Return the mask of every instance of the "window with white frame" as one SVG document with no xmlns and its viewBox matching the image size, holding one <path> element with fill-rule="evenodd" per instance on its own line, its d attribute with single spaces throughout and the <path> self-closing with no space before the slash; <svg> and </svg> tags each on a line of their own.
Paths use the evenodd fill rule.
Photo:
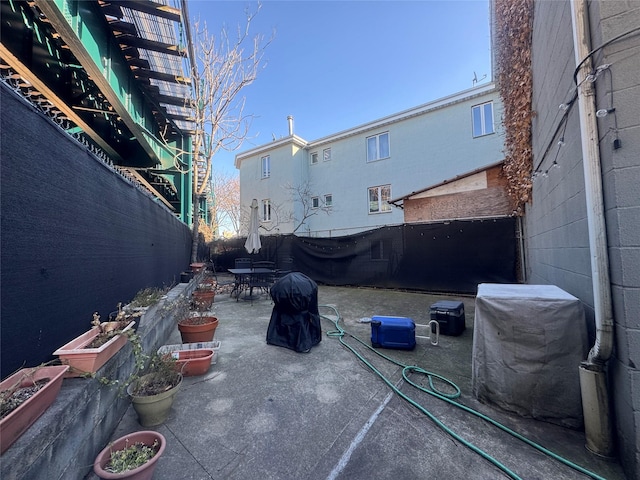
<svg viewBox="0 0 640 480">
<path fill-rule="evenodd" d="M 390 157 L 389 132 L 385 132 L 380 134 L 368 137 L 366 138 L 367 150 L 367 162 L 370 162 Z"/>
<path fill-rule="evenodd" d="M 319 208 L 320 206 L 320 198 L 318 197 L 312 197 L 311 200 L 311 207 L 314 208 Z"/>
<path fill-rule="evenodd" d="M 333 203 L 332 194 L 325 194 L 324 197 L 324 203 L 325 207 L 332 207 L 333 205 Z"/>
<path fill-rule="evenodd" d="M 494 133 L 493 110 L 493 102 L 489 102 L 472 107 L 472 123 L 473 137 L 478 137 Z"/>
<path fill-rule="evenodd" d="M 318 152 L 314 152 L 310 154 L 312 155 L 311 156 L 310 163 L 313 165 L 317 164 L 319 160 L 318 159 Z"/>
<path fill-rule="evenodd" d="M 270 222 L 272 218 L 271 217 L 271 204 L 270 199 L 263 199 L 261 203 L 262 203 L 262 221 L 265 222 Z"/>
<path fill-rule="evenodd" d="M 368 190 L 368 203 L 369 205 L 368 210 L 370 214 L 386 213 L 391 211 L 391 205 L 387 204 L 391 197 L 391 185 L 381 185 L 383 186 L 370 187 Z"/>
<path fill-rule="evenodd" d="M 323 150 L 323 161 L 330 161 L 331 159 L 331 148 L 327 148 Z"/>
<path fill-rule="evenodd" d="M 268 154 L 267 156 L 263 156 L 261 159 L 261 178 L 269 178 L 270 176 L 270 157 Z"/>
</svg>

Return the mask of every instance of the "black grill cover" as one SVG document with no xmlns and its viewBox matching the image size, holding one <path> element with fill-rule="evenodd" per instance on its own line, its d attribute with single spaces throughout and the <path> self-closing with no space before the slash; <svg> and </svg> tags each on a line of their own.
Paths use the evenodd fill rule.
<svg viewBox="0 0 640 480">
<path fill-rule="evenodd" d="M 284 347 L 300 352 L 306 352 L 321 341 L 321 328 L 318 304 L 317 284 L 303 273 L 293 272 L 276 281 L 270 289 L 270 294 L 274 304 L 267 332 L 266 340 L 268 344 Z"/>
</svg>

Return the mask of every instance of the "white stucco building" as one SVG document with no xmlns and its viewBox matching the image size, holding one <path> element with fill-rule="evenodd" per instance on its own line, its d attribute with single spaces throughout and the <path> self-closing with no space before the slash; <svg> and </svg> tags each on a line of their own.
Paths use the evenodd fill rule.
<svg viewBox="0 0 640 480">
<path fill-rule="evenodd" d="M 489 83 L 460 92 L 423 105 L 312 141 L 305 140 L 293 132 L 293 121 L 289 116 L 289 136 L 238 154 L 235 158 L 235 166 L 239 169 L 241 206 L 247 210 L 253 199 L 257 199 L 260 205 L 261 234 L 294 234 L 303 236 L 335 237 L 383 226 L 403 223 L 403 211 L 390 205 L 386 201 L 503 160 L 503 138 L 501 134 L 501 103 L 495 84 Z"/>
</svg>

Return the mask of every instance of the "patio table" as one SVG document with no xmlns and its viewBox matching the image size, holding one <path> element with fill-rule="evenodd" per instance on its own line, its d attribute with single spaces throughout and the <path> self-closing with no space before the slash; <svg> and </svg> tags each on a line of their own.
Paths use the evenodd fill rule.
<svg viewBox="0 0 640 480">
<path fill-rule="evenodd" d="M 237 301 L 239 299 L 240 295 L 244 290 L 256 287 L 267 289 L 275 275 L 276 271 L 275 269 L 265 268 L 236 268 L 228 269 L 228 271 L 234 275 L 234 286 L 230 294 L 233 298 L 234 294 Z"/>
</svg>

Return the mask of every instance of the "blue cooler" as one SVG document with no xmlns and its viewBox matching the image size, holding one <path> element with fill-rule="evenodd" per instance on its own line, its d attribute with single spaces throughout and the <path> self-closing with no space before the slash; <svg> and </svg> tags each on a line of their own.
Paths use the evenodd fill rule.
<svg viewBox="0 0 640 480">
<path fill-rule="evenodd" d="M 410 350 L 414 349 L 416 344 L 415 335 L 415 324 L 412 319 L 405 317 L 377 316 L 371 317 L 371 343 L 373 347 L 380 348 L 399 349 Z"/>
</svg>

